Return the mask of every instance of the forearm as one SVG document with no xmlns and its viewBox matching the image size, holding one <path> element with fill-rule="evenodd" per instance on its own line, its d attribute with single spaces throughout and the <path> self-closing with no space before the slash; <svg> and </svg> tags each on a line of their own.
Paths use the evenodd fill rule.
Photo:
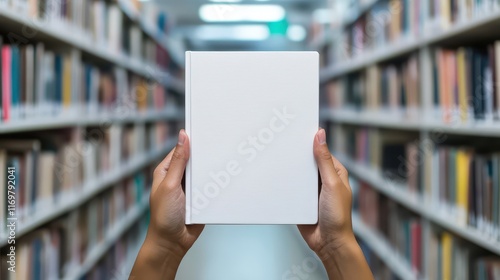
<svg viewBox="0 0 500 280">
<path fill-rule="evenodd" d="M 146 238 L 145 242 L 141 248 L 136 260 L 129 278 L 131 280 L 145 279 L 152 280 L 174 280 L 176 273 L 182 259 L 182 257 L 173 253 L 173 252 L 158 245 L 150 239 Z"/>
<path fill-rule="evenodd" d="M 329 279 L 341 280 L 346 279 L 372 280 L 373 276 L 361 250 L 353 235 L 353 237 L 338 247 L 330 248 L 325 248 L 320 252 L 318 254 L 322 261 L 327 272 Z"/>
</svg>

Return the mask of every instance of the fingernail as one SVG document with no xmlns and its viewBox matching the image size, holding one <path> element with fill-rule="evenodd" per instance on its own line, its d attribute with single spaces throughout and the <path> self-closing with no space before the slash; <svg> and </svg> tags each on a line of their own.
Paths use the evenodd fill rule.
<svg viewBox="0 0 500 280">
<path fill-rule="evenodd" d="M 178 145 L 182 145 L 181 146 L 185 143 L 186 137 L 185 131 L 184 133 L 183 130 L 180 130 L 179 132 L 178 141 Z"/>
<path fill-rule="evenodd" d="M 317 134 L 317 136 L 319 144 L 325 144 L 326 142 L 326 136 L 325 131 L 324 129 L 320 129 Z"/>
</svg>

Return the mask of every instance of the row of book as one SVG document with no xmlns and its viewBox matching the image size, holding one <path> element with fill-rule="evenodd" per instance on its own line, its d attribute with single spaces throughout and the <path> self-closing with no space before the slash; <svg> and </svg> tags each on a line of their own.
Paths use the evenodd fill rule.
<svg viewBox="0 0 500 280">
<path fill-rule="evenodd" d="M 499 279 L 500 277 L 500 261 L 498 258 L 492 257 L 485 257 L 477 260 L 474 265 L 475 271 L 476 271 L 474 277 L 476 277 L 476 279 L 485 280 L 490 280 Z"/>
<path fill-rule="evenodd" d="M 0 5 L 5 9 L 9 9 L 16 14 L 27 19 L 36 28 L 50 28 L 67 35 L 76 36 L 83 41 L 92 42 L 94 46 L 103 48 L 114 54 L 124 54 L 137 61 L 144 61 L 151 65 L 155 65 L 167 70 L 171 61 L 168 52 L 151 38 L 147 37 L 138 25 L 127 20 L 117 3 L 101 0 L 94 0 L 89 2 L 85 0 L 19 0 L 13 1 L 1 0 Z"/>
<path fill-rule="evenodd" d="M 360 164 L 368 166 L 379 174 L 383 178 L 407 187 L 409 194 L 417 194 L 428 202 L 432 207 L 451 219 L 458 225 L 472 227 L 489 236 L 500 239 L 500 149 L 485 142 L 471 143 L 467 144 L 457 143 L 453 140 L 434 145 L 424 142 L 415 140 L 418 136 L 370 128 L 345 128 L 343 134 L 345 146 L 340 148 L 339 152 L 348 156 Z M 485 146 L 492 147 L 487 150 Z"/>
<path fill-rule="evenodd" d="M 498 279 L 500 276 L 500 257 L 492 255 L 471 246 L 448 232 L 444 231 L 436 234 L 431 234 L 428 248 L 429 258 L 429 271 L 430 279 L 458 279 L 462 278 L 467 279 L 490 280 Z"/>
<path fill-rule="evenodd" d="M 326 84 L 324 89 L 325 103 L 330 108 L 341 109 L 362 110 L 370 112 L 378 112 L 382 111 L 388 114 L 395 114 L 399 116 L 416 117 L 420 104 L 419 67 L 418 58 L 414 55 L 401 62 L 385 65 L 374 65 L 361 72 L 348 75 L 339 79 L 332 80 Z"/>
<path fill-rule="evenodd" d="M 355 183 L 359 188 L 356 194 L 355 204 L 365 224 L 386 238 L 398 254 L 404 257 L 419 276 L 428 279 L 478 279 L 491 280 L 500 278 L 500 257 L 495 256 L 460 239 L 448 232 L 432 227 L 428 244 L 423 244 L 423 230 L 420 218 L 399 206 L 392 200 L 378 193 L 366 183 L 354 179 Z M 424 261 L 428 265 L 425 276 L 422 269 Z M 426 251 L 426 259 L 423 255 L 424 247 Z"/>
<path fill-rule="evenodd" d="M 337 132 L 339 136 L 337 146 L 337 152 L 347 156 L 361 164 L 366 165 L 375 170 L 395 180 L 401 180 L 405 179 L 405 184 L 407 176 L 406 155 L 406 144 L 412 143 L 417 139 L 418 135 L 401 133 L 394 131 L 382 131 L 376 128 L 367 128 L 345 127 Z"/>
<path fill-rule="evenodd" d="M 500 91 L 497 86 L 500 82 L 500 40 L 485 47 L 464 47 L 457 49 L 437 49 L 434 54 L 433 65 L 433 97 L 434 105 L 444 122 L 449 123 L 465 123 L 477 120 L 489 121 L 500 120 Z"/>
<path fill-rule="evenodd" d="M 140 160 L 146 160 L 147 153 L 157 151 L 165 145 L 170 136 L 169 124 L 160 122 L 146 125 L 142 124 L 125 126 L 113 125 L 108 128 L 96 128 L 76 129 L 67 133 L 40 133 L 36 139 L 2 139 L 0 147 L 0 177 L 6 178 L 7 167 L 14 167 L 17 179 L 15 182 L 17 199 L 16 203 L 18 224 L 21 224 L 57 205 L 64 203 L 69 199 L 76 199 L 80 193 L 96 186 L 91 182 L 99 182 L 99 178 L 105 178 L 121 170 L 124 166 L 136 163 Z M 5 229 L 5 223 L 7 216 L 6 192 L 1 192 L 0 197 L 1 204 L 0 213 L 1 234 Z M 0 184 L 0 188 L 6 189 L 8 181 L 2 180 Z"/>
<path fill-rule="evenodd" d="M 490 153 L 469 147 L 455 146 L 439 146 L 433 151 L 430 172 L 431 185 L 426 190 L 426 195 L 430 196 L 436 204 L 443 206 L 444 210 L 450 211 L 456 218 L 455 222 L 461 225 L 469 225 L 493 236 L 500 237 L 500 152 Z"/>
<path fill-rule="evenodd" d="M 128 178 L 90 200 L 81 207 L 37 230 L 16 240 L 16 257 L 17 265 L 15 274 L 3 269 L 2 279 L 62 279 L 80 266 L 92 253 L 97 248 L 103 245 L 109 232 L 126 217 L 127 213 L 144 201 L 142 197 L 150 186 L 152 167 L 148 167 L 132 177 Z M 2 268 L 8 264 L 2 254 Z M 124 244 L 119 242 L 115 247 L 123 246 Z M 123 255 L 116 255 L 117 259 L 122 259 Z"/>
<path fill-rule="evenodd" d="M 411 266 L 414 272 L 421 275 L 423 272 L 423 267 L 422 263 L 423 259 L 422 246 L 422 228 L 420 219 L 400 207 L 393 201 L 381 195 L 363 181 L 354 183 L 360 185 L 357 194 L 357 209 L 363 222 L 371 228 L 375 229 L 386 238 L 389 243 L 399 255 L 403 256 Z"/>
<path fill-rule="evenodd" d="M 416 40 L 425 35 L 433 34 L 438 30 L 445 30 L 458 23 L 464 23 L 472 19 L 479 18 L 500 10 L 500 2 L 496 0 L 480 0 L 476 1 L 456 0 L 445 1 L 439 0 L 421 0 L 417 1 L 407 0 L 391 0 L 387 1 L 377 1 L 367 13 L 361 16 L 352 24 L 346 27 L 336 40 L 334 48 L 330 51 L 331 59 L 330 63 L 339 63 L 382 48 L 405 41 Z"/>
<path fill-rule="evenodd" d="M 375 50 L 404 39 L 412 38 L 418 35 L 422 29 L 422 25 L 425 23 L 422 10 L 426 2 L 431 2 L 432 0 L 413 1 L 405 0 L 392 0 L 388 1 L 379 1 L 365 14 L 344 30 L 338 39 L 332 52 L 333 56 L 331 62 L 338 63 L 361 55 L 368 52 Z"/>
<path fill-rule="evenodd" d="M 473 122 L 500 122 L 500 92 L 498 85 L 500 78 L 500 40 L 484 47 L 461 47 L 457 49 L 435 49 L 432 53 L 431 61 L 432 69 L 432 99 L 431 118 L 450 124 L 467 124 Z M 330 108 L 356 110 L 361 110 L 365 113 L 383 114 L 389 117 L 395 113 L 401 116 L 415 119 L 422 114 L 420 69 L 417 56 L 413 55 L 401 62 L 371 66 L 359 73 L 350 74 L 344 77 L 330 81 L 324 87 L 325 104 Z"/>
<path fill-rule="evenodd" d="M 142 112 L 148 110 L 164 110 L 167 103 L 169 93 L 163 85 L 146 78 L 130 73 L 119 67 L 105 68 L 90 64 L 82 61 L 80 52 L 74 49 L 66 53 L 62 52 L 55 52 L 45 47 L 42 42 L 35 45 L 15 45 L 3 44 L 0 37 L 0 74 L 2 78 L 0 85 L 0 123 L 22 119 L 29 119 L 41 117 L 94 115 L 107 112 L 113 114 Z"/>
<path fill-rule="evenodd" d="M 149 220 L 147 217 L 143 217 L 133 225 L 130 229 L 109 251 L 90 271 L 90 272 L 81 279 L 88 280 L 97 280 L 120 279 L 128 279 L 132 267 L 143 241 L 144 235 L 147 230 Z"/>
</svg>

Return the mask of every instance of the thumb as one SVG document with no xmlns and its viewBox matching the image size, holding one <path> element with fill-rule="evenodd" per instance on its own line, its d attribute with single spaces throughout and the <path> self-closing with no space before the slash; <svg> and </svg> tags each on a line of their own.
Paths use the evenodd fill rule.
<svg viewBox="0 0 500 280">
<path fill-rule="evenodd" d="M 162 183 L 169 189 L 173 189 L 179 187 L 181 183 L 185 168 L 189 159 L 189 140 L 186 132 L 182 129 L 179 133 L 178 142 L 173 152 L 167 174 L 165 178 Z"/>
<path fill-rule="evenodd" d="M 326 134 L 324 129 L 320 129 L 316 134 L 313 147 L 314 151 L 314 155 L 320 174 L 321 180 L 323 185 L 327 187 L 332 187 L 341 182 L 339 177 L 336 171 L 332 160 L 332 156 L 329 150 L 328 146 L 326 142 Z"/>
</svg>

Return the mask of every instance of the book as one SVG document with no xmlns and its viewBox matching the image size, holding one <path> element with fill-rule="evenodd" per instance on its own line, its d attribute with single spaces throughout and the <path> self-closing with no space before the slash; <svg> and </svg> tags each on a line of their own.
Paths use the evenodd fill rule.
<svg viewBox="0 0 500 280">
<path fill-rule="evenodd" d="M 15 179 L 16 188 L 17 212 L 16 218 L 21 222 L 28 216 L 32 214 L 34 210 L 32 206 L 37 196 L 37 176 L 36 178 L 38 165 L 36 164 L 40 150 L 40 141 L 34 140 L 17 140 L 13 142 L 1 139 L 0 143 L 1 149 L 4 150 L 7 156 L 7 163 L 8 167 L 17 166 L 15 170 L 17 175 L 17 182 Z M 27 172 L 27 170 L 32 170 L 32 172 Z M 14 164 L 15 161 L 19 164 Z M 10 161 L 13 165 L 9 164 Z"/>
<path fill-rule="evenodd" d="M 453 253 L 452 252 L 452 244 L 453 240 L 451 235 L 446 232 L 441 235 L 441 245 L 442 251 L 441 258 L 441 262 L 440 262 L 442 267 L 441 272 L 442 272 L 441 277 L 441 279 L 451 280 L 452 279 L 452 267 L 451 258 Z"/>
<path fill-rule="evenodd" d="M 131 192 L 122 184 L 129 179 L 125 179 L 115 184 L 109 189 L 98 194 L 89 201 L 66 215 L 59 217 L 40 228 L 36 229 L 28 235 L 21 238 L 16 239 L 16 261 L 26 264 L 26 266 L 16 266 L 16 274 L 4 270 L 4 255 L 2 255 L 2 270 L 0 270 L 0 277 L 7 279 L 66 279 L 73 270 L 87 263 L 89 258 L 95 257 L 96 253 L 106 244 L 102 243 L 112 234 L 116 235 L 115 225 L 123 220 L 128 212 L 145 201 L 142 199 L 136 199 L 137 193 Z M 114 268 L 108 267 L 107 274 L 116 270 L 118 265 L 123 265 L 125 254 L 131 259 L 136 256 L 137 250 L 128 253 L 126 246 L 132 244 L 138 249 L 143 240 L 144 235 L 147 229 L 148 219 L 140 219 L 133 223 L 131 228 L 120 233 L 114 246 L 123 246 L 119 252 L 112 248 L 103 254 L 103 258 L 115 257 Z M 150 166 L 135 174 L 150 173 Z M 144 181 L 140 187 L 147 188 L 146 184 L 150 186 L 150 181 Z M 90 273 L 100 265 L 98 264 L 88 268 Z M 14 275 L 14 278 L 8 278 L 9 274 Z M 126 200 L 126 196 L 131 198 Z"/>
<path fill-rule="evenodd" d="M 186 131 L 190 138 L 190 159 L 186 169 L 186 224 L 316 224 L 318 215 L 317 167 L 312 153 L 314 137 L 318 129 L 318 105 L 319 101 L 318 86 L 319 59 L 317 52 L 186 52 Z"/>
<path fill-rule="evenodd" d="M 474 262 L 474 275 L 473 275 L 475 279 L 488 280 L 492 280 L 500 278 L 500 258 L 493 256 L 485 256 L 478 259 Z"/>
<path fill-rule="evenodd" d="M 150 111 L 163 111 L 170 100 L 168 96 L 173 94 L 162 84 L 158 83 L 150 84 L 146 78 L 127 71 L 120 67 L 102 67 L 88 61 L 84 60 L 80 51 L 61 52 L 48 49 L 42 42 L 35 45 L 27 45 L 19 48 L 6 44 L 2 44 L 1 67 L 2 83 L 0 92 L 2 112 L 0 116 L 0 122 L 27 121 L 42 117 L 62 117 L 82 115 L 93 116 L 97 113 L 122 115 Z"/>
<path fill-rule="evenodd" d="M 2 45 L 1 55 L 2 57 L 2 114 L 2 118 L 5 122 L 9 120 L 11 116 L 10 114 L 11 110 L 11 98 L 12 93 L 11 88 L 11 50 L 10 46 Z"/>
<path fill-rule="evenodd" d="M 405 209 L 390 199 L 376 191 L 370 184 L 356 178 L 351 178 L 351 185 L 355 186 L 359 185 L 359 192 L 353 192 L 354 196 L 354 212 L 358 212 L 364 224 L 378 233 L 393 248 L 394 252 L 405 259 L 414 272 L 418 275 L 423 272 L 424 257 L 423 250 L 423 241 L 422 224 L 420 218 Z"/>
<path fill-rule="evenodd" d="M 323 104 L 330 108 L 341 110 L 348 110 L 361 111 L 365 114 L 370 115 L 385 114 L 389 116 L 400 117 L 406 119 L 418 119 L 420 107 L 420 77 L 419 72 L 420 66 L 416 55 L 412 55 L 399 62 L 380 65 L 373 65 L 364 70 L 359 73 L 352 73 L 338 78 L 328 82 L 323 88 L 322 93 L 327 97 Z"/>
</svg>

